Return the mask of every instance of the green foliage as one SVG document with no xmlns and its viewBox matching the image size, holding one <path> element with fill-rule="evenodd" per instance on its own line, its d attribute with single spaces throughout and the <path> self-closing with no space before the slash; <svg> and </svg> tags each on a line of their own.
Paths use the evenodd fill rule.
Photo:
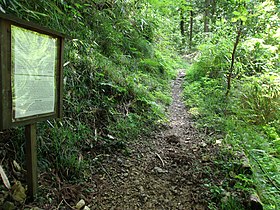
<svg viewBox="0 0 280 210">
<path fill-rule="evenodd" d="M 235 198 L 231 196 L 228 199 L 221 204 L 221 209 L 224 210 L 229 210 L 227 209 L 234 210 L 244 210 L 244 206 Z"/>
<path fill-rule="evenodd" d="M 46 171 L 51 164 L 55 164 L 54 167 L 60 177 L 67 177 L 70 179 L 74 179 L 79 177 L 81 172 L 87 167 L 86 161 L 83 158 L 83 154 L 80 148 L 86 148 L 90 142 L 92 136 L 90 128 L 85 125 L 81 124 L 75 125 L 64 125 L 61 123 L 54 123 L 54 128 L 50 129 L 45 126 L 46 132 L 44 136 L 40 136 L 39 147 L 39 152 L 41 161 L 39 162 L 41 166 Z M 49 136 L 52 140 L 50 142 Z M 47 134 L 49 135 L 47 138 Z"/>
<path fill-rule="evenodd" d="M 202 80 L 191 83 L 186 83 L 184 90 L 184 95 L 186 102 L 187 107 L 197 107 L 195 116 L 199 117 L 198 118 L 198 122 L 201 122 L 203 126 L 210 128 L 214 127 L 221 126 L 222 119 L 221 117 L 226 110 L 226 106 L 223 86 L 220 85 L 220 81 L 212 79 L 206 77 L 202 77 Z M 201 94 L 192 94 L 198 92 Z M 209 116 L 213 116 L 210 120 Z M 193 112 L 193 109 L 189 110 Z"/>
<path fill-rule="evenodd" d="M 165 106 L 171 102 L 170 94 L 169 81 L 175 74 L 174 69 L 178 67 L 178 57 L 175 51 L 177 36 L 174 24 L 170 21 L 177 18 L 174 13 L 167 16 L 158 10 L 156 3 L 153 7 L 145 1 L 107 1 L 103 0 L 97 1 L 62 1 L 58 0 L 38 1 L 16 0 L 6 1 L 2 0 L 0 9 L 8 13 L 67 34 L 65 45 L 64 82 L 64 117 L 61 122 L 51 121 L 40 124 L 39 135 L 39 165 L 42 169 L 51 170 L 62 178 L 73 180 L 83 177 L 94 164 L 90 160 L 99 154 L 111 152 L 123 152 L 127 153 L 126 144 L 139 135 L 150 131 L 155 125 L 166 120 L 165 111 Z"/>
<path fill-rule="evenodd" d="M 272 45 L 268 44 L 265 44 L 266 40 L 259 38 L 249 38 L 242 44 L 241 49 L 241 51 L 239 55 L 240 56 L 239 60 L 242 61 L 242 67 L 247 75 L 256 75 L 257 73 L 272 72 L 277 72 L 277 70 L 273 68 L 277 67 L 279 58 L 278 55 L 278 47 L 280 47 L 276 45 L 275 46 L 273 42 Z"/>
<path fill-rule="evenodd" d="M 256 126 L 249 126 L 243 121 L 236 121 L 236 119 L 229 119 L 226 121 L 227 125 L 227 135 L 225 139 L 226 143 L 234 146 L 236 150 L 245 149 L 248 156 L 253 167 L 254 173 L 253 181 L 256 186 L 256 189 L 267 209 L 276 209 L 271 206 L 279 206 L 279 191 L 274 187 L 279 185 L 279 167 L 279 155 L 277 158 L 277 148 L 273 141 L 268 138 L 267 134 L 274 135 L 273 132 L 276 129 L 269 127 L 265 127 L 266 132 L 263 132 L 263 128 Z M 250 183 L 251 181 L 247 182 Z"/>
<path fill-rule="evenodd" d="M 236 27 L 228 24 L 229 17 L 216 22 L 214 27 L 215 33 L 208 33 L 207 38 L 197 48 L 200 54 L 197 60 L 187 71 L 187 77 L 184 90 L 185 102 L 190 109 L 190 113 L 197 119 L 200 127 L 209 132 L 213 131 L 224 136 L 224 146 L 230 152 L 244 151 L 250 160 L 254 172 L 253 177 L 249 177 L 242 172 L 234 177 L 239 181 L 234 186 L 236 190 L 249 191 L 256 189 L 266 209 L 279 209 L 280 172 L 279 163 L 280 159 L 279 152 L 279 141 L 280 129 L 279 125 L 280 109 L 279 95 L 280 91 L 279 80 L 279 49 L 278 26 L 280 21 L 272 1 L 265 1 L 253 5 L 247 2 L 246 8 L 243 12 L 237 9 L 233 13 L 237 19 L 245 21 L 244 14 L 246 14 L 246 25 L 242 32 L 243 34 L 240 45 L 237 49 L 233 72 L 233 85 L 231 95 L 225 97 L 227 74 L 231 60 L 231 55 Z M 238 206 L 234 199 L 224 204 L 224 209 L 232 209 L 234 205 Z M 245 12 L 250 8 L 250 13 Z"/>
<path fill-rule="evenodd" d="M 280 83 L 277 83 L 278 75 L 274 73 L 268 74 L 263 74 L 255 76 L 246 77 L 241 81 L 239 90 L 237 98 L 238 100 L 235 112 L 237 113 L 239 117 L 250 123 L 259 124 L 266 124 L 271 122 L 279 118 L 280 114 L 279 106 L 280 98 Z"/>
</svg>

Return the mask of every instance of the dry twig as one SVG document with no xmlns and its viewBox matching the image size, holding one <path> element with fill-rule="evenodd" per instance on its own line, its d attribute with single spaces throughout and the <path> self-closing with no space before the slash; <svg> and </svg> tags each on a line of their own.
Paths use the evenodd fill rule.
<svg viewBox="0 0 280 210">
<path fill-rule="evenodd" d="M 159 158 L 161 162 L 163 167 L 165 166 L 163 165 L 165 165 L 163 160 L 159 154 L 157 153 L 155 153 L 158 158 Z"/>
<path fill-rule="evenodd" d="M 62 197 L 63 201 L 70 209 L 74 210 L 76 208 L 74 208 L 66 201 L 64 197 Z"/>
</svg>

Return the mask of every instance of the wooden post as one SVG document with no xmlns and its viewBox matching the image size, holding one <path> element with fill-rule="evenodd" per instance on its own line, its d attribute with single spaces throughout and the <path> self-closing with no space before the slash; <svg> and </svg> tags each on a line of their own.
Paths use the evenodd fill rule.
<svg viewBox="0 0 280 210">
<path fill-rule="evenodd" d="M 34 123 L 35 124 L 26 125 L 25 129 L 26 147 L 27 175 L 28 194 L 32 200 L 36 197 L 37 192 L 38 188 L 37 159 L 37 151 L 36 132 L 36 124 Z"/>
</svg>

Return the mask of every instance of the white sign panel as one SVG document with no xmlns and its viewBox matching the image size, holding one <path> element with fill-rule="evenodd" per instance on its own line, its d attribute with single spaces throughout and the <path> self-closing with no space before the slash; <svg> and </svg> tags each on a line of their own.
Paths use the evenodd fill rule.
<svg viewBox="0 0 280 210">
<path fill-rule="evenodd" d="M 12 74 L 12 96 L 14 119 L 16 119 L 54 112 L 56 100 L 56 83 L 57 55 L 57 39 L 50 36 L 15 26 L 11 26 Z"/>
</svg>

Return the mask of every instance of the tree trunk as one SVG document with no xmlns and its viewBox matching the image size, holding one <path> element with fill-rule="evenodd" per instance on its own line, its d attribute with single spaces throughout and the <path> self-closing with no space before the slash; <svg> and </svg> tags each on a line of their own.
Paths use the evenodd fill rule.
<svg viewBox="0 0 280 210">
<path fill-rule="evenodd" d="M 211 12 L 211 24 L 214 25 L 215 25 L 216 21 L 216 10 L 217 4 L 216 0 L 211 0 L 211 9 L 212 7 Z"/>
<path fill-rule="evenodd" d="M 210 0 L 205 0 L 205 7 L 204 22 L 204 32 L 207 32 L 205 33 L 209 32 L 209 16 L 210 4 Z"/>
<path fill-rule="evenodd" d="M 182 43 L 184 46 L 185 42 L 185 24 L 184 9 L 182 8 L 180 8 L 180 28 L 182 39 Z"/>
<path fill-rule="evenodd" d="M 190 10 L 190 24 L 189 39 L 189 48 L 191 49 L 192 48 L 192 44 L 193 32 L 193 17 L 194 15 L 193 10 Z"/>
<path fill-rule="evenodd" d="M 227 88 L 226 95 L 227 97 L 229 93 L 231 88 L 231 82 L 233 74 L 233 70 L 235 59 L 235 55 L 237 47 L 238 46 L 241 35 L 242 27 L 243 23 L 241 20 L 240 25 L 239 30 L 238 30 L 236 38 L 234 45 L 234 46 L 231 58 L 231 64 L 227 77 Z"/>
</svg>

